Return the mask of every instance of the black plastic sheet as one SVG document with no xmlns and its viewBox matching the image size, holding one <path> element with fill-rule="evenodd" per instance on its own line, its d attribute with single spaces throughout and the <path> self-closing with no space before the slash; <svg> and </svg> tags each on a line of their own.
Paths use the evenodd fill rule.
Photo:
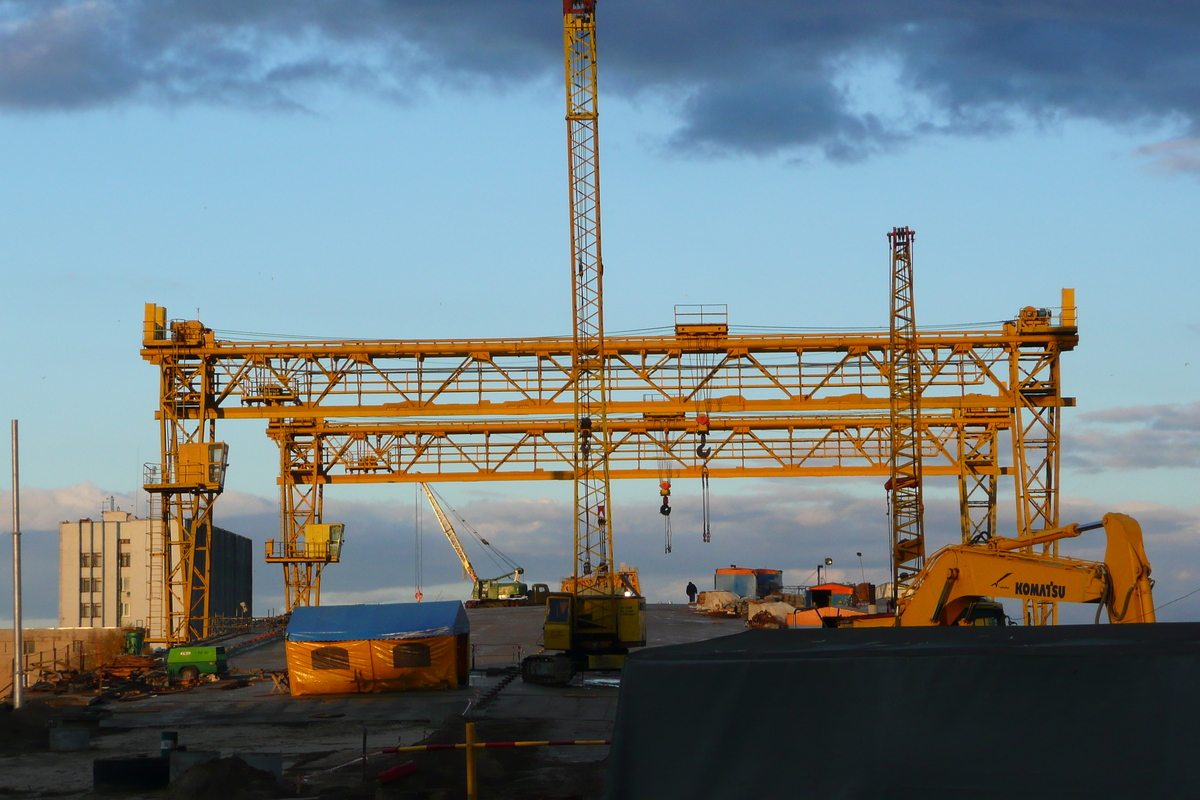
<svg viewBox="0 0 1200 800">
<path fill-rule="evenodd" d="M 648 649 L 628 657 L 624 668 L 606 790 L 608 800 L 736 798 L 961 798 L 1158 797 L 1200 793 L 1200 623 L 1050 627 L 757 630 L 700 643 Z"/>
</svg>

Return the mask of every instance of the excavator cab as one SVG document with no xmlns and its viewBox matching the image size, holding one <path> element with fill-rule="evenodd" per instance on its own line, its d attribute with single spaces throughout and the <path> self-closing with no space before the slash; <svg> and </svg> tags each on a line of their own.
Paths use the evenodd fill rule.
<svg viewBox="0 0 1200 800">
<path fill-rule="evenodd" d="M 984 600 L 978 600 L 968 605 L 963 611 L 951 624 L 959 626 L 1008 626 L 1008 618 L 1002 605 L 996 602 Z"/>
</svg>

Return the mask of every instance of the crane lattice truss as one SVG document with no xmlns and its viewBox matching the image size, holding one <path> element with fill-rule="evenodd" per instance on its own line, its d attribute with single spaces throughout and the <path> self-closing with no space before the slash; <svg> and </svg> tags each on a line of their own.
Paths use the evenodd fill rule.
<svg viewBox="0 0 1200 800">
<path fill-rule="evenodd" d="M 162 462 L 170 473 L 181 444 L 214 441 L 219 420 L 262 419 L 281 448 L 282 529 L 276 552 L 297 543 L 307 523 L 320 521 L 325 484 L 505 480 L 573 480 L 576 437 L 572 338 L 442 340 L 226 341 L 197 321 L 166 321 L 166 309 L 151 305 L 142 354 L 161 372 Z M 661 454 L 668 453 L 677 478 L 698 477 L 704 462 L 697 455 L 696 397 L 709 388 L 709 470 L 713 477 L 890 476 L 889 332 L 690 335 L 678 331 L 660 336 L 607 336 L 604 343 L 611 477 L 659 479 Z M 918 331 L 923 474 L 959 477 L 965 541 L 995 531 L 996 477 L 1012 472 L 1022 535 L 1057 526 L 1059 409 L 1074 402 L 1061 394 L 1059 358 L 1078 343 L 1073 294 L 1066 290 L 1061 313 L 1027 307 L 1016 320 L 970 330 Z M 181 500 L 161 507 L 163 530 L 182 530 L 170 604 L 175 621 L 198 616 L 200 582 L 183 583 L 194 571 L 187 520 L 209 520 L 216 495 L 210 489 L 168 483 Z M 295 603 L 315 602 L 323 561 L 296 562 Z M 1001 466 L 998 439 L 1007 432 L 1012 440 L 1012 462 Z M 693 365 L 702 350 L 713 367 L 699 376 Z"/>
<path fill-rule="evenodd" d="M 895 228 L 888 236 L 891 247 L 891 308 L 889 340 L 889 385 L 890 477 L 888 482 L 892 539 L 892 596 L 893 602 L 909 587 L 924 563 L 925 551 L 923 502 L 922 445 L 920 365 L 915 314 L 912 251 L 914 232 L 907 228 Z"/>
<path fill-rule="evenodd" d="M 574 538 L 574 579 L 598 573 L 614 574 L 609 463 L 610 452 L 603 311 L 603 267 L 601 249 L 595 0 L 564 0 L 564 43 L 566 84 L 573 316 L 571 371 L 574 405 L 573 426 Z M 589 582 L 590 591 L 609 593 L 614 587 L 600 575 L 600 580 Z"/>
</svg>

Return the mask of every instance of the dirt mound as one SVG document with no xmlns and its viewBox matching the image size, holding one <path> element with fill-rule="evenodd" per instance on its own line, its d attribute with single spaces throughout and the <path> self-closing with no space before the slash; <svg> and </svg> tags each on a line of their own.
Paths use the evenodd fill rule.
<svg viewBox="0 0 1200 800">
<path fill-rule="evenodd" d="M 48 748 L 49 730 L 54 719 L 63 716 L 61 711 L 42 702 L 28 702 L 15 711 L 10 704 L 0 704 L 0 754 L 13 754 Z"/>
<path fill-rule="evenodd" d="M 166 797 L 172 800 L 258 800 L 262 798 L 276 798 L 285 797 L 289 794 L 279 786 L 272 772 L 254 769 L 238 756 L 213 760 L 192 766 L 169 787 Z"/>
</svg>

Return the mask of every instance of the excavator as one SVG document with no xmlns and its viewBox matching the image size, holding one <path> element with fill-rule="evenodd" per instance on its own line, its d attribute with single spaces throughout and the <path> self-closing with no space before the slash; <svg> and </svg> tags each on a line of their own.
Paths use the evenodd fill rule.
<svg viewBox="0 0 1200 800">
<path fill-rule="evenodd" d="M 993 538 L 984 546 L 951 545 L 938 551 L 927 562 L 907 594 L 899 599 L 896 612 L 837 619 L 838 627 L 888 627 L 968 625 L 1005 625 L 1008 619 L 995 597 L 1048 602 L 1096 603 L 1096 622 L 1104 610 L 1110 623 L 1155 623 L 1150 565 L 1146 557 L 1140 525 L 1129 515 L 1109 512 L 1100 522 L 1074 524 L 1022 538 Z M 1020 552 L 1031 546 L 1076 537 L 1087 531 L 1103 528 L 1108 538 L 1103 562 L 1083 560 L 1042 553 Z"/>
<path fill-rule="evenodd" d="M 469 608 L 538 605 L 544 605 L 550 589 L 547 584 L 535 584 L 530 587 L 522 581 L 524 570 L 484 538 L 459 515 L 449 504 L 445 504 L 469 533 L 497 560 L 510 568 L 509 572 L 496 578 L 484 579 L 479 578 L 451 521 L 443 508 L 443 503 L 427 483 L 420 483 L 443 531 L 460 560 L 464 572 L 473 582 L 471 599 L 464 604 Z"/>
</svg>

